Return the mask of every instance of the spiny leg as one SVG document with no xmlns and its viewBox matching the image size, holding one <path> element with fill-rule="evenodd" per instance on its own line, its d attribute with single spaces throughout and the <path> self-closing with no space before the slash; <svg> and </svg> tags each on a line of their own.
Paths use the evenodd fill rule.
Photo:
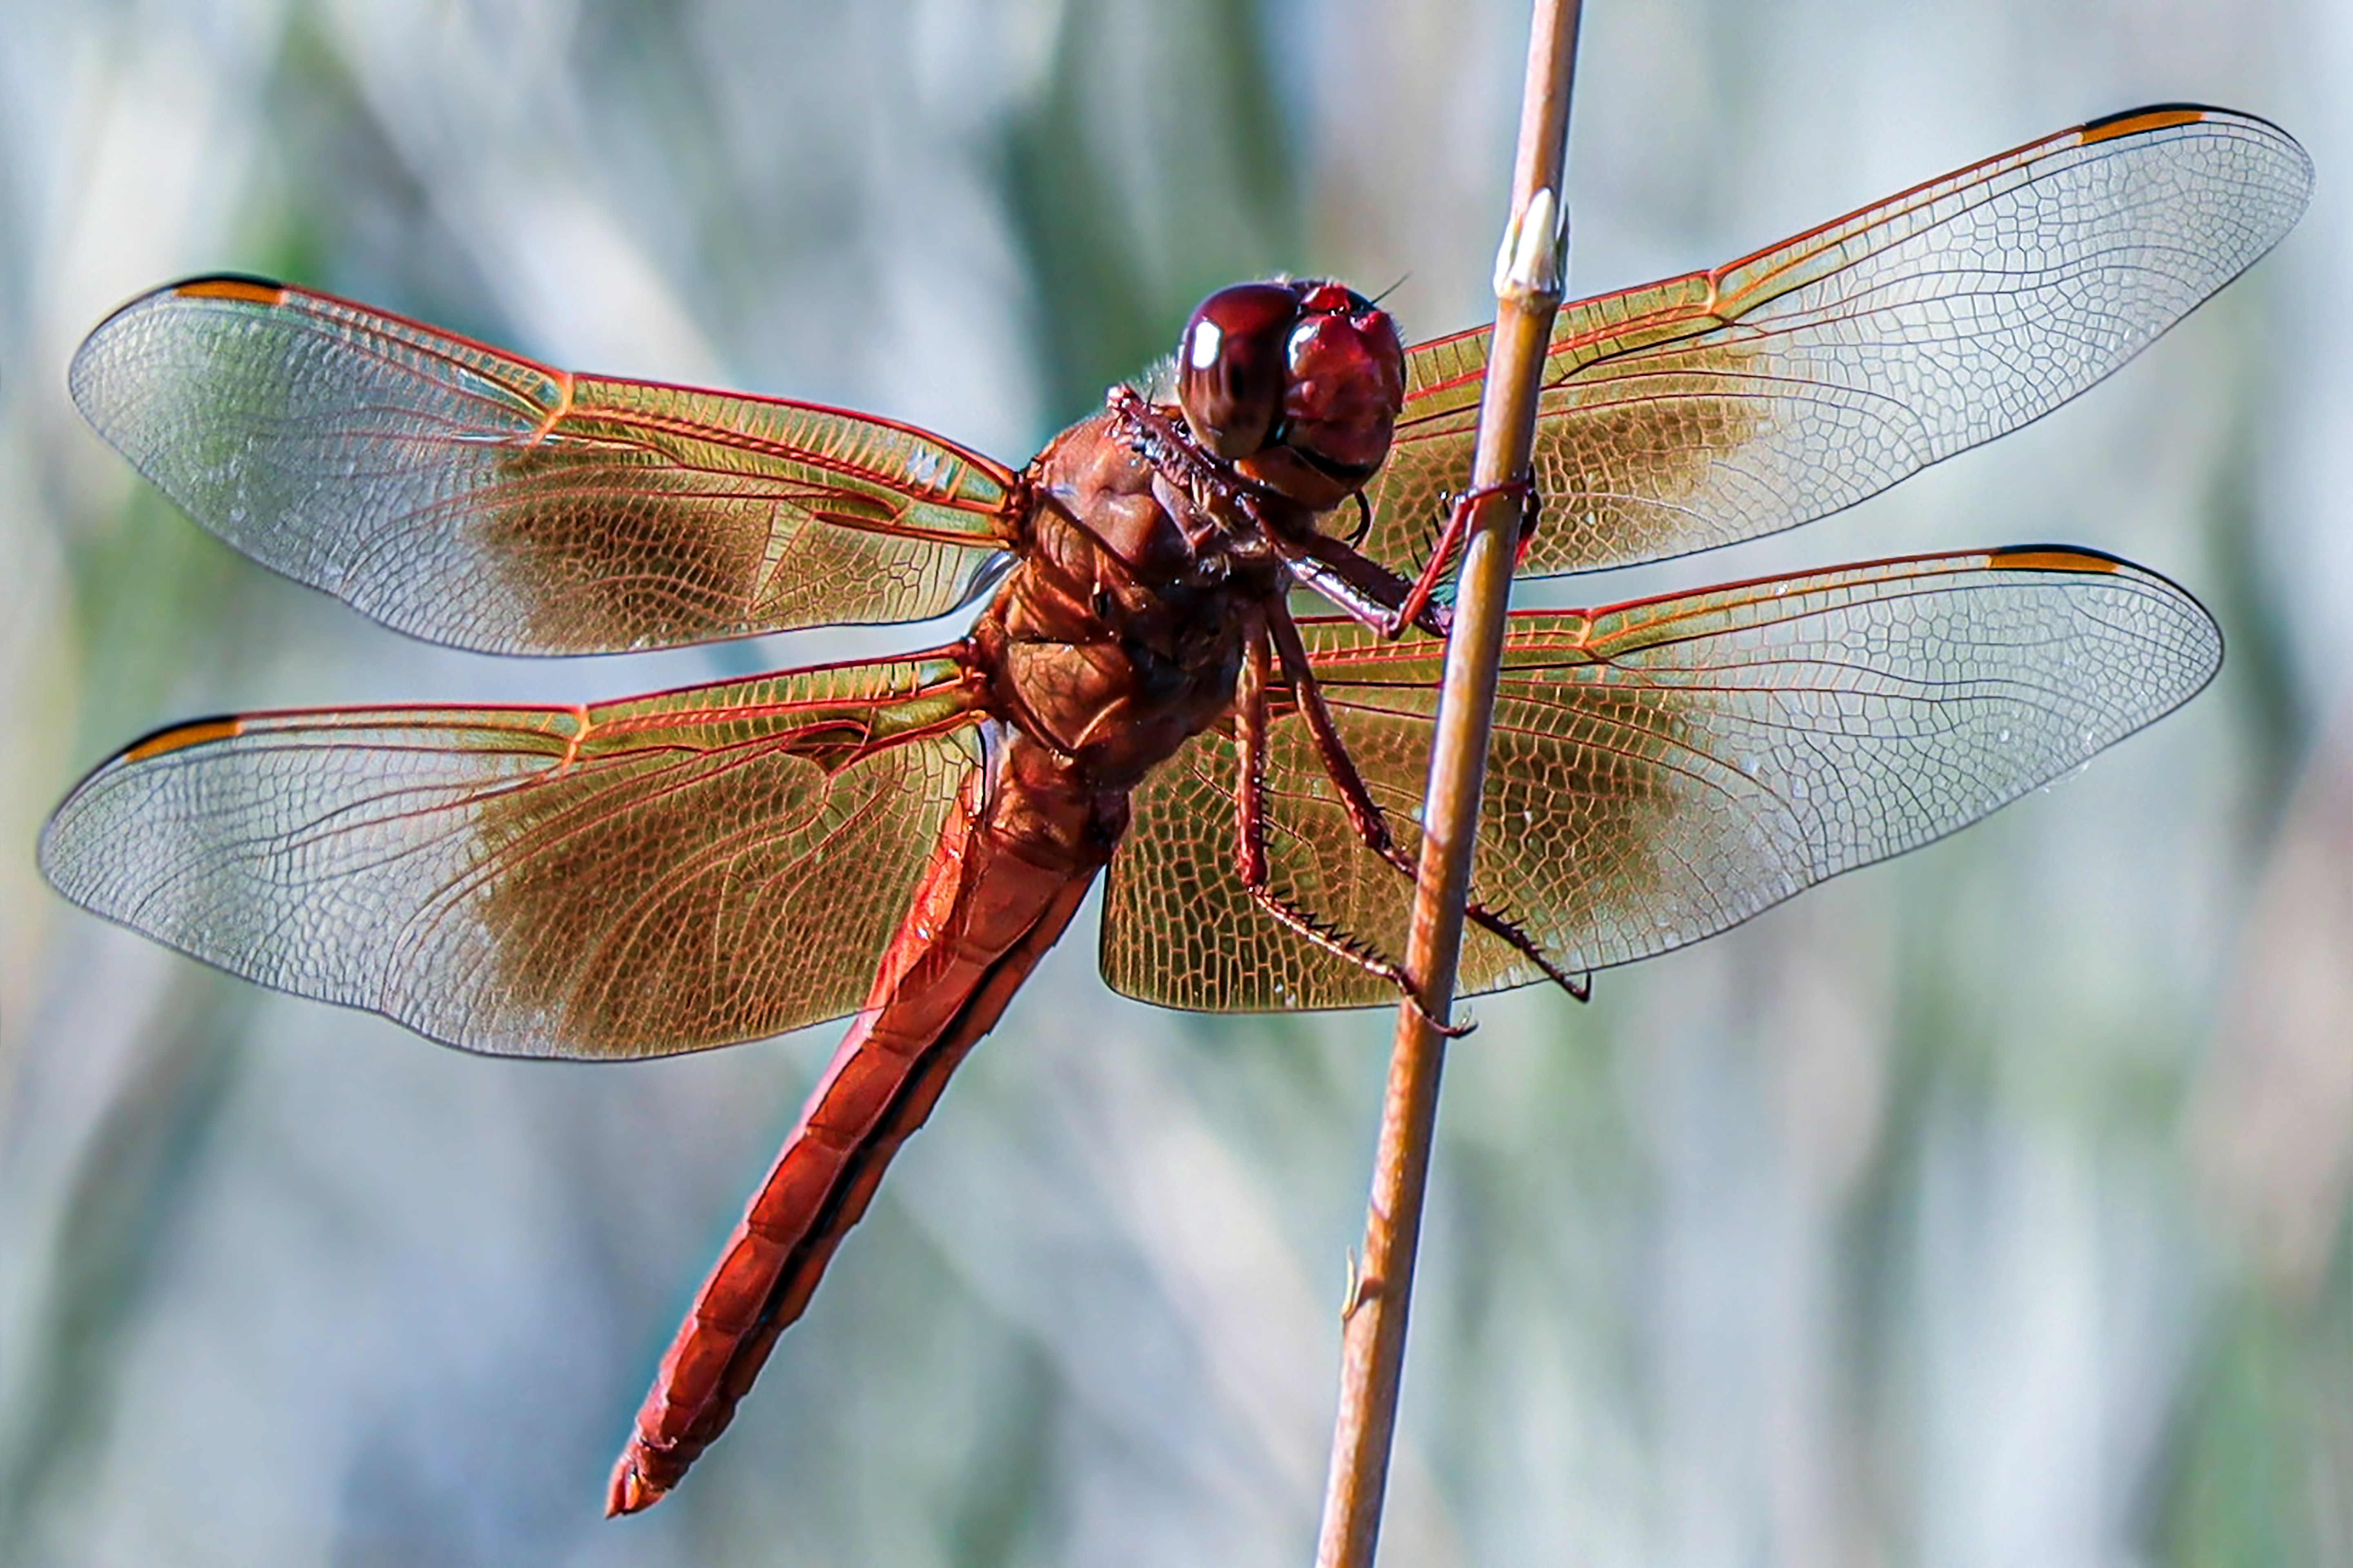
<svg viewBox="0 0 2353 1568">
<path fill-rule="evenodd" d="M 1360 624 L 1385 637 L 1393 637 L 1400 607 L 1414 584 L 1363 554 L 1346 541 L 1318 533 L 1301 542 L 1272 534 L 1268 537 L 1301 584 L 1317 592 Z M 1412 624 L 1433 636 L 1443 637 L 1451 631 L 1451 613 L 1448 606 L 1426 603 L 1412 618 Z"/>
<path fill-rule="evenodd" d="M 1262 618 L 1247 633 L 1245 659 L 1236 695 L 1238 873 L 1250 899 L 1281 923 L 1315 945 L 1390 983 L 1431 1026 L 1452 1038 L 1468 1033 L 1468 1026 L 1451 1025 L 1427 1013 L 1402 966 L 1356 937 L 1333 928 L 1273 891 L 1265 834 L 1265 761 L 1271 720 L 1268 689 L 1271 663 L 1266 621 Z"/>
<path fill-rule="evenodd" d="M 1334 783 L 1353 828 L 1365 844 L 1409 879 L 1418 878 L 1418 867 L 1396 843 L 1383 811 L 1366 786 L 1324 698 L 1298 630 L 1282 605 L 1270 606 L 1267 630 L 1325 771 Z M 1465 918 L 1512 945 L 1553 981 L 1580 1001 L 1590 998 L 1589 977 L 1560 970 L 1535 940 L 1514 922 L 1472 900 L 1465 904 Z"/>
<path fill-rule="evenodd" d="M 1401 615 L 1398 608 L 1414 584 L 1359 553 L 1351 542 L 1318 533 L 1302 541 L 1271 525 L 1259 508 L 1260 495 L 1226 463 L 1203 450 L 1182 422 L 1148 404 L 1130 387 L 1113 387 L 1107 400 L 1123 440 L 1176 486 L 1191 504 L 1191 515 L 1176 519 L 1197 547 L 1221 527 L 1265 541 L 1283 558 L 1301 584 L 1314 590 L 1367 628 L 1394 638 L 1408 623 L 1441 637 L 1451 629 L 1451 612 L 1424 599 L 1411 613 Z M 1369 508 L 1359 490 L 1352 498 L 1361 516 L 1354 539 L 1361 540 L 1372 523 Z"/>
<path fill-rule="evenodd" d="M 1532 477 L 1525 475 L 1500 484 L 1477 487 L 1459 494 L 1451 506 L 1447 521 L 1423 569 L 1394 615 L 1385 633 L 1391 638 L 1401 635 L 1405 627 L 1419 620 L 1453 558 L 1466 541 L 1472 511 L 1479 501 L 1496 495 L 1519 494 L 1524 498 L 1524 510 L 1515 551 L 1515 568 L 1533 538 L 1541 510 L 1541 502 Z"/>
<path fill-rule="evenodd" d="M 1106 398 L 1122 440 L 1181 491 L 1191 504 L 1190 517 L 1181 510 L 1171 515 L 1197 550 L 1220 531 L 1232 530 L 1238 515 L 1243 532 L 1259 537 L 1271 536 L 1250 489 L 1220 460 L 1203 451 L 1184 423 L 1148 403 L 1130 386 L 1114 386 Z"/>
</svg>

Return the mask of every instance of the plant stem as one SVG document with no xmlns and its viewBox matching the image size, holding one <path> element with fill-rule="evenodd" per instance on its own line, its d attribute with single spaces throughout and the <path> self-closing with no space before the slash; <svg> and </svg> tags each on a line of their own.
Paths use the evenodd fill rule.
<svg viewBox="0 0 2353 1568">
<path fill-rule="evenodd" d="M 1535 5 L 1509 226 L 1497 269 L 1498 312 L 1490 348 L 1472 473 L 1475 510 L 1463 557 L 1421 824 L 1423 836 L 1406 965 L 1422 1005 L 1399 1007 L 1363 1250 L 1345 1319 L 1341 1387 L 1317 1568 L 1370 1568 L 1377 1539 L 1402 1372 L 1411 1286 L 1446 1040 L 1429 1020 L 1446 1017 L 1451 1006 L 1520 516 L 1530 497 L 1505 488 L 1528 473 L 1536 400 L 1552 320 L 1559 303 L 1566 227 L 1558 225 L 1578 12 L 1578 0 L 1540 0 Z"/>
</svg>

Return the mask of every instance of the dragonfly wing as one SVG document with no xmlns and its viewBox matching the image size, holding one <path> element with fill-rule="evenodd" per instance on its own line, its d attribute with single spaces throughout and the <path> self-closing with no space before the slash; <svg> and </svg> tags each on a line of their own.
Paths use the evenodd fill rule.
<svg viewBox="0 0 2353 1568">
<path fill-rule="evenodd" d="M 2311 191 L 2311 163 L 2295 141 L 2264 121 L 2220 110 L 2171 106 L 2110 117 L 2002 154 L 1715 269 L 1567 305 L 1556 318 L 1540 399 L 1533 468 L 1545 511 L 1521 570 L 1529 575 L 1579 572 L 1663 558 L 1775 532 L 1852 505 L 1925 467 L 2037 419 L 2111 373 L 2267 251 L 2297 221 Z M 1376 521 L 1363 549 L 1393 566 L 1426 558 L 1452 493 L 1466 488 L 1487 348 L 1484 328 L 1416 347 L 1393 455 L 1368 493 Z"/>
<path fill-rule="evenodd" d="M 942 654 L 791 672 L 579 709 L 400 708 L 269 713 L 177 726 L 133 745 L 93 772 L 60 807 L 44 832 L 40 859 L 49 879 L 73 901 L 237 974 L 299 994 L 380 1012 L 447 1044 L 498 1054 L 593 1058 L 654 1056 L 771 1035 L 858 1008 L 977 753 L 961 667 Z"/>
<path fill-rule="evenodd" d="M 95 331 L 76 356 L 69 381 L 75 400 L 98 431 L 203 526 L 265 565 L 337 596 L 398 630 L 451 646 L 498 653 L 582 653 L 654 647 L 826 624 L 914 620 L 943 613 L 971 595 L 987 559 L 1009 542 L 1016 476 L 1000 464 L 913 428 L 826 407 L 564 373 L 409 321 L 296 288 L 226 277 L 179 283 L 132 301 Z"/>
<path fill-rule="evenodd" d="M 1310 1010 L 1395 1003 L 1396 987 L 1272 918 L 1247 894 L 1237 868 L 1237 753 L 1233 735 L 1219 729 L 1197 736 L 1147 777 L 1132 798 L 1132 822 L 1111 863 L 1103 919 L 1100 958 L 1104 981 L 1123 994 L 1167 1006 L 1212 1011 Z M 1272 889 L 1284 901 L 1360 950 L 1401 958 L 1411 883 L 1356 837 L 1297 712 L 1279 710 L 1267 741 L 1265 829 Z M 1337 715 L 1352 756 L 1405 844 L 1415 844 L 1409 815 L 1419 807 L 1430 738 L 1426 715 L 1403 721 L 1349 708 Z M 1322 621 L 1301 622 L 1312 648 L 1324 648 Z"/>
<path fill-rule="evenodd" d="M 1590 972 L 1690 944 L 1824 879 L 1936 839 L 2079 767 L 2098 751 L 2186 701 L 2220 666 L 2220 633 L 2197 602 L 2161 577 L 2101 554 L 2052 547 L 1882 562 L 1583 612 L 1522 612 L 1509 622 L 1472 889 L 1481 903 L 1516 922 L 1562 972 Z M 1389 986 L 1295 937 L 1252 907 L 1232 875 L 1232 744 L 1213 733 L 1145 784 L 1111 875 L 1103 937 L 1105 975 L 1124 993 L 1174 1005 L 1221 1011 L 1394 1002 Z M 1355 840 L 1299 719 L 1280 721 L 1269 753 L 1270 845 L 1277 887 L 1334 927 L 1401 953 L 1411 887 Z M 1303 626 L 1321 686 L 1365 779 L 1408 848 L 1423 788 L 1442 647 L 1387 642 L 1346 621 Z M 1509 943 L 1476 928 L 1466 932 L 1461 989 L 1467 994 L 1528 983 L 1539 971 Z"/>
</svg>

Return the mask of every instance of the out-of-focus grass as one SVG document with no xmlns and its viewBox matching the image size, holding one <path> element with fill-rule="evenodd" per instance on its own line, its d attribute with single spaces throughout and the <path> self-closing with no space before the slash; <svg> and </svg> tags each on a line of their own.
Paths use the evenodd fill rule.
<svg viewBox="0 0 2353 1568">
<path fill-rule="evenodd" d="M 134 1084 L 113 1100 L 86 1140 L 58 1215 L 55 1272 L 27 1337 L 34 1348 L 11 1384 L 5 1447 L 0 1448 L 0 1541 L 15 1542 L 26 1561 L 70 1561 L 78 1512 L 90 1505 L 89 1483 L 127 1402 L 122 1342 L 150 1307 L 165 1261 L 184 1240 L 187 1205 L 203 1200 L 203 1164 L 239 1060 L 233 1032 L 242 1008 L 216 976 L 183 984 Z"/>
</svg>

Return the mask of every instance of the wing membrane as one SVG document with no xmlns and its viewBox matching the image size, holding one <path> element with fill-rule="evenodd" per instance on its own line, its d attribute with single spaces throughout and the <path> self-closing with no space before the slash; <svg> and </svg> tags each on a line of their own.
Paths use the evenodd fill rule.
<svg viewBox="0 0 2353 1568">
<path fill-rule="evenodd" d="M 1829 877 L 1929 842 L 2078 767 L 2096 752 L 2188 700 L 2220 665 L 2220 634 L 2196 601 L 2160 577 L 2100 554 L 2052 547 L 1883 562 L 1585 612 L 1517 613 L 1510 623 L 1485 788 L 1473 896 L 1514 921 L 1569 973 L 1617 965 L 1699 941 Z M 1132 831 L 1112 865 L 1102 954 L 1107 981 L 1127 995 L 1212 1011 L 1394 1003 L 1393 988 L 1297 938 L 1251 905 L 1232 874 L 1234 752 L 1229 736 L 1199 736 L 1136 794 Z M 1277 889 L 1338 928 L 1402 953 L 1411 887 L 1356 841 L 1296 714 L 1277 722 L 1268 761 L 1270 846 Z M 1321 683 L 1360 771 L 1409 848 L 1423 785 L 1442 647 L 1426 641 L 1390 644 L 1348 621 L 1303 626 Z M 1465 932 L 1461 989 L 1470 994 L 1540 978 L 1524 955 L 1476 927 Z"/>
<path fill-rule="evenodd" d="M 122 308 L 85 342 L 70 372 L 74 399 L 99 432 L 202 525 L 265 565 L 336 595 L 396 629 L 451 646 L 499 653 L 585 653 L 660 647 L 817 625 L 923 619 L 967 598 L 982 563 L 1007 542 L 1014 474 L 986 458 L 912 428 L 838 409 L 563 373 L 406 320 L 296 288 L 215 278 L 161 289 Z"/>
<path fill-rule="evenodd" d="M 657 1055 L 763 1037 L 856 1009 L 976 757 L 960 667 L 938 654 L 775 675 L 582 709 L 412 708 L 273 713 L 184 725 L 142 741 L 97 769 L 60 807 L 43 835 L 42 866 L 54 885 L 78 903 L 236 973 L 296 994 L 381 1012 L 445 1043 L 501 1054 L 598 1058 Z"/>
<path fill-rule="evenodd" d="M 2296 142 L 2266 121 L 2218 110 L 2172 106 L 2111 117 L 2002 154 L 1721 268 L 1566 306 L 1556 322 L 1539 407 L 1534 468 L 1545 511 L 1522 572 L 1541 575 L 1621 565 L 1702 550 L 1786 529 L 1854 504 L 1924 467 L 2036 419 L 2104 378 L 2264 253 L 2293 226 L 2310 195 L 2311 164 Z M 1415 348 L 1396 448 L 1369 494 L 1376 521 L 1365 550 L 1394 566 L 1426 557 L 1451 493 L 1466 488 L 1488 336 L 1484 328 Z"/>
</svg>

